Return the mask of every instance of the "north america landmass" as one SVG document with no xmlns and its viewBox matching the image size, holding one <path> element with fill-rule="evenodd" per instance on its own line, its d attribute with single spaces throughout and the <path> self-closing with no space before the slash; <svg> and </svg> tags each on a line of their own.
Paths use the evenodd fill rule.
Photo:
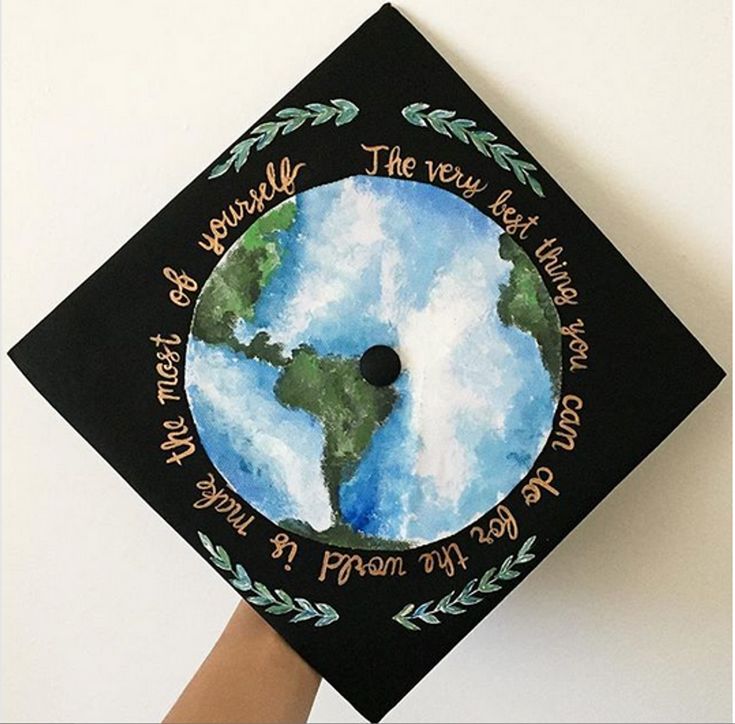
<svg viewBox="0 0 735 724">
<path fill-rule="evenodd" d="M 237 326 L 255 319 L 258 300 L 282 261 L 283 252 L 279 239 L 295 224 L 298 204 L 294 199 L 284 202 L 254 222 L 234 244 L 207 280 L 198 299 L 192 322 L 191 336 L 209 345 L 220 346 L 280 370 L 273 391 L 275 399 L 286 408 L 306 412 L 318 421 L 324 432 L 324 445 L 320 464 L 329 498 L 332 524 L 328 529 L 317 531 L 305 521 L 292 518 L 274 521 L 283 528 L 332 545 L 373 549 L 408 549 L 413 543 L 366 535 L 352 527 L 342 514 L 340 506 L 340 488 L 352 477 L 375 433 L 390 415 L 398 396 L 392 387 L 374 387 L 361 377 L 358 357 L 319 354 L 311 345 L 302 344 L 291 350 L 272 340 L 266 330 L 257 331 L 247 343 L 237 337 Z M 558 398 L 561 382 L 561 344 L 558 315 L 539 273 L 525 253 L 507 233 L 499 236 L 499 256 L 512 265 L 507 283 L 501 285 L 497 305 L 498 317 L 505 326 L 513 326 L 534 338 L 544 366 L 548 373 L 554 399 Z"/>
</svg>

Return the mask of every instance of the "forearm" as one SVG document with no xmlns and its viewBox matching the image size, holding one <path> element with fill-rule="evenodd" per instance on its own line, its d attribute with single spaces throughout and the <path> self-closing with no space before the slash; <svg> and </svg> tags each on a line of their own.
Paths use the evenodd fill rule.
<svg viewBox="0 0 735 724">
<path fill-rule="evenodd" d="M 164 720 L 164 724 L 207 722 L 213 724 L 262 722 L 267 724 L 306 722 L 321 678 L 285 643 L 281 637 L 243 602 L 238 607 L 212 650 Z"/>
</svg>

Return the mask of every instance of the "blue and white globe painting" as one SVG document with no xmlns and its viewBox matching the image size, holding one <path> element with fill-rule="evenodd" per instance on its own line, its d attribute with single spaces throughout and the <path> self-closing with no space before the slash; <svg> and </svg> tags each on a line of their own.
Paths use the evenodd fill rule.
<svg viewBox="0 0 735 724">
<path fill-rule="evenodd" d="M 489 218 L 452 193 L 428 184 L 378 177 L 356 176 L 298 193 L 260 217 L 227 251 L 202 289 L 194 314 L 186 355 L 186 389 L 196 427 L 209 458 L 228 484 L 256 509 L 283 528 L 334 546 L 395 550 L 421 545 L 456 533 L 501 501 L 530 470 L 549 435 L 560 391 L 561 343 L 558 315 L 540 275 L 523 250 Z M 366 349 L 377 344 L 392 346 L 399 354 L 403 370 L 394 384 L 376 388 L 361 377 L 358 362 Z"/>
</svg>

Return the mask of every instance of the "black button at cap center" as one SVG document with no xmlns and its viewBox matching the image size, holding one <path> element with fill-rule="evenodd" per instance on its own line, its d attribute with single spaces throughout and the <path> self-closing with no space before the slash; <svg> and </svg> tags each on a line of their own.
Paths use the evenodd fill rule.
<svg viewBox="0 0 735 724">
<path fill-rule="evenodd" d="M 399 356 L 391 347 L 384 345 L 375 345 L 366 350 L 359 361 L 360 371 L 364 379 L 373 386 L 381 387 L 392 384 L 397 378 L 401 371 L 401 364 Z"/>
</svg>

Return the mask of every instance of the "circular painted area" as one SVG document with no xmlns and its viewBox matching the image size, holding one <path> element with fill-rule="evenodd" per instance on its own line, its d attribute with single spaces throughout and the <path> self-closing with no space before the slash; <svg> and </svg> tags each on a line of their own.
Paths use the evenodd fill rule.
<svg viewBox="0 0 735 724">
<path fill-rule="evenodd" d="M 526 254 L 500 227 L 462 199 L 431 185 L 378 177 L 356 176 L 302 192 L 261 216 L 226 252 L 203 287 L 195 309 L 186 355 L 186 391 L 201 441 L 214 466 L 245 500 L 280 527 L 332 545 L 399 550 L 437 540 L 457 532 L 503 499 L 526 474 L 549 436 L 560 390 L 561 348 L 558 314 L 540 276 Z M 402 368 L 394 382 L 381 386 L 370 384 L 360 372 L 361 357 L 377 340 L 396 351 Z"/>
</svg>

